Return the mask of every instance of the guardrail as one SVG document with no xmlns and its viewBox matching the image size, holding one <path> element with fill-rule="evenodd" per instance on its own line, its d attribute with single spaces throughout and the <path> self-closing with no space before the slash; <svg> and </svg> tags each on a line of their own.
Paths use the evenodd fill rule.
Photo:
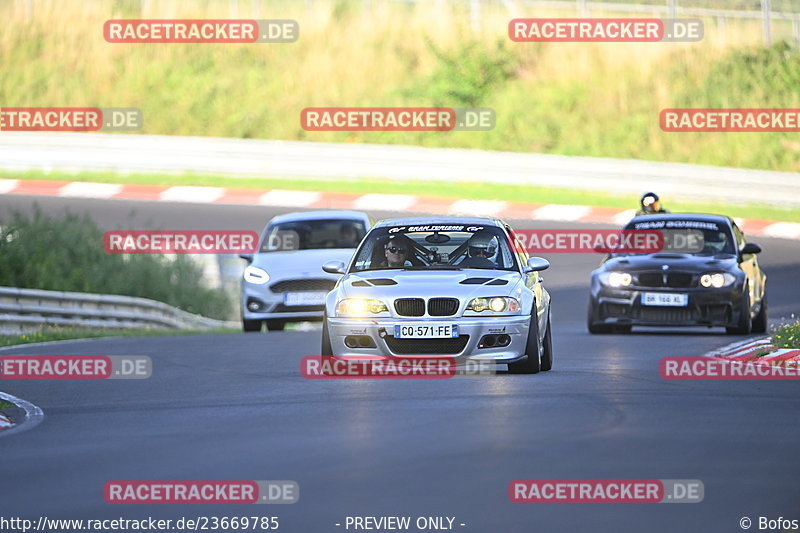
<svg viewBox="0 0 800 533">
<path fill-rule="evenodd" d="M 0 287 L 0 334 L 7 335 L 22 334 L 38 330 L 46 326 L 120 330 L 132 329 L 191 330 L 208 330 L 224 328 L 239 328 L 239 323 L 217 320 L 189 313 L 155 300 L 126 296 Z"/>
</svg>

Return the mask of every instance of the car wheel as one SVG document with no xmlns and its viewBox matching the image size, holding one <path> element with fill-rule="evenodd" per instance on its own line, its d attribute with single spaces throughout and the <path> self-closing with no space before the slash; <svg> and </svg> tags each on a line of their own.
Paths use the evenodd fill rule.
<svg viewBox="0 0 800 533">
<path fill-rule="evenodd" d="M 726 334 L 746 335 L 751 332 L 752 322 L 750 315 L 750 304 L 749 291 L 747 287 L 745 287 L 743 292 L 742 303 L 739 320 L 737 326 L 730 326 L 726 327 Z"/>
<path fill-rule="evenodd" d="M 268 331 L 280 331 L 284 330 L 286 322 L 279 320 L 267 320 L 266 323 Z"/>
<path fill-rule="evenodd" d="M 611 328 L 612 332 L 617 333 L 623 334 L 627 334 L 631 333 L 632 329 L 632 325 L 612 325 Z"/>
<path fill-rule="evenodd" d="M 547 327 L 545 337 L 543 343 L 543 351 L 540 368 L 542 372 L 551 370 L 553 362 L 552 333 L 550 315 L 548 312 Z"/>
<path fill-rule="evenodd" d="M 592 334 L 600 334 L 611 333 L 611 326 L 607 324 L 600 323 L 596 323 L 592 305 L 590 301 L 587 316 L 587 325 L 588 331 Z"/>
<path fill-rule="evenodd" d="M 516 374 L 537 374 L 540 370 L 539 344 L 538 333 L 538 326 L 536 312 L 536 306 L 534 305 L 533 310 L 533 314 L 531 318 L 525 352 L 527 356 L 527 360 L 508 364 L 509 373 Z"/>
<path fill-rule="evenodd" d="M 762 297 L 761 306 L 759 312 L 752 322 L 751 332 L 756 333 L 764 333 L 767 331 L 768 323 L 768 312 L 767 295 L 765 291 Z"/>
<path fill-rule="evenodd" d="M 327 316 L 325 315 L 323 319 L 322 330 L 321 352 L 320 355 L 325 356 L 332 356 L 332 348 L 329 335 Z"/>
<path fill-rule="evenodd" d="M 243 332 L 260 332 L 262 328 L 262 320 L 255 320 L 243 319 L 242 322 Z"/>
</svg>

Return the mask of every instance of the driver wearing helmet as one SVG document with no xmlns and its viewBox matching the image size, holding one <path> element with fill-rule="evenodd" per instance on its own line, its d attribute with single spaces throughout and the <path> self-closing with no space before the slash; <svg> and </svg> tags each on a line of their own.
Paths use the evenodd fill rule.
<svg viewBox="0 0 800 533">
<path fill-rule="evenodd" d="M 647 192 L 640 198 L 640 210 L 635 214 L 638 216 L 643 215 L 663 213 L 668 213 L 670 212 L 662 208 L 659 197 L 655 192 Z"/>
<path fill-rule="evenodd" d="M 497 239 L 494 235 L 484 232 L 477 232 L 468 240 L 468 257 L 463 260 L 459 266 L 467 268 L 480 268 L 493 269 L 497 268 L 496 263 L 490 259 L 496 254 L 498 248 Z"/>
</svg>

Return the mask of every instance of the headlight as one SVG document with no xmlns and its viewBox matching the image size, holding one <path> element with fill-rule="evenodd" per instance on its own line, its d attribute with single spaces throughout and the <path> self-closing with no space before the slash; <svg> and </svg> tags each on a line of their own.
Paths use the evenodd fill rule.
<svg viewBox="0 0 800 533">
<path fill-rule="evenodd" d="M 466 310 L 479 313 L 488 310 L 496 313 L 509 312 L 518 312 L 520 309 L 519 301 L 514 298 L 508 297 L 488 297 L 486 298 L 475 298 L 468 303 Z"/>
<path fill-rule="evenodd" d="M 632 275 L 626 272 L 618 272 L 615 271 L 611 272 L 605 272 L 600 275 L 600 281 L 604 284 L 615 288 L 625 286 L 630 286 L 632 282 Z"/>
<path fill-rule="evenodd" d="M 261 285 L 266 283 L 269 281 L 270 277 L 266 271 L 260 268 L 253 266 L 247 266 L 244 271 L 244 280 L 250 283 Z"/>
<path fill-rule="evenodd" d="M 336 312 L 337 316 L 357 317 L 362 317 L 389 311 L 384 303 L 378 300 L 368 299 L 343 299 L 338 302 L 336 306 Z"/>
<path fill-rule="evenodd" d="M 701 276 L 700 281 L 701 286 L 719 288 L 731 285 L 735 282 L 736 277 L 728 273 L 709 273 Z"/>
</svg>

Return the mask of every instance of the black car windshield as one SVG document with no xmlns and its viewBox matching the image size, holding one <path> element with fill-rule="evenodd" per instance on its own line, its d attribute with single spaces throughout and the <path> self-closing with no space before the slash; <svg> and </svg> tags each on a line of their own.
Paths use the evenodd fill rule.
<svg viewBox="0 0 800 533">
<path fill-rule="evenodd" d="M 435 270 L 458 270 L 466 268 L 513 271 L 517 269 L 517 262 L 504 232 L 496 226 L 446 224 L 444 225 L 397 226 L 376 228 L 368 234 L 357 253 L 352 271 L 356 272 L 370 270 L 393 269 Z"/>
<path fill-rule="evenodd" d="M 695 255 L 701 255 L 736 254 L 736 246 L 733 234 L 728 226 L 711 221 L 703 220 L 684 219 L 662 220 L 636 220 L 627 224 L 624 230 L 653 230 L 662 231 L 664 246 L 660 253 L 687 253 Z M 639 253 L 617 253 L 612 256 L 639 255 L 644 255 Z"/>
<path fill-rule="evenodd" d="M 335 248 L 356 248 L 367 232 L 363 221 L 348 219 L 320 219 L 318 220 L 304 220 L 278 223 L 267 226 L 259 252 L 270 252 Z"/>
</svg>

